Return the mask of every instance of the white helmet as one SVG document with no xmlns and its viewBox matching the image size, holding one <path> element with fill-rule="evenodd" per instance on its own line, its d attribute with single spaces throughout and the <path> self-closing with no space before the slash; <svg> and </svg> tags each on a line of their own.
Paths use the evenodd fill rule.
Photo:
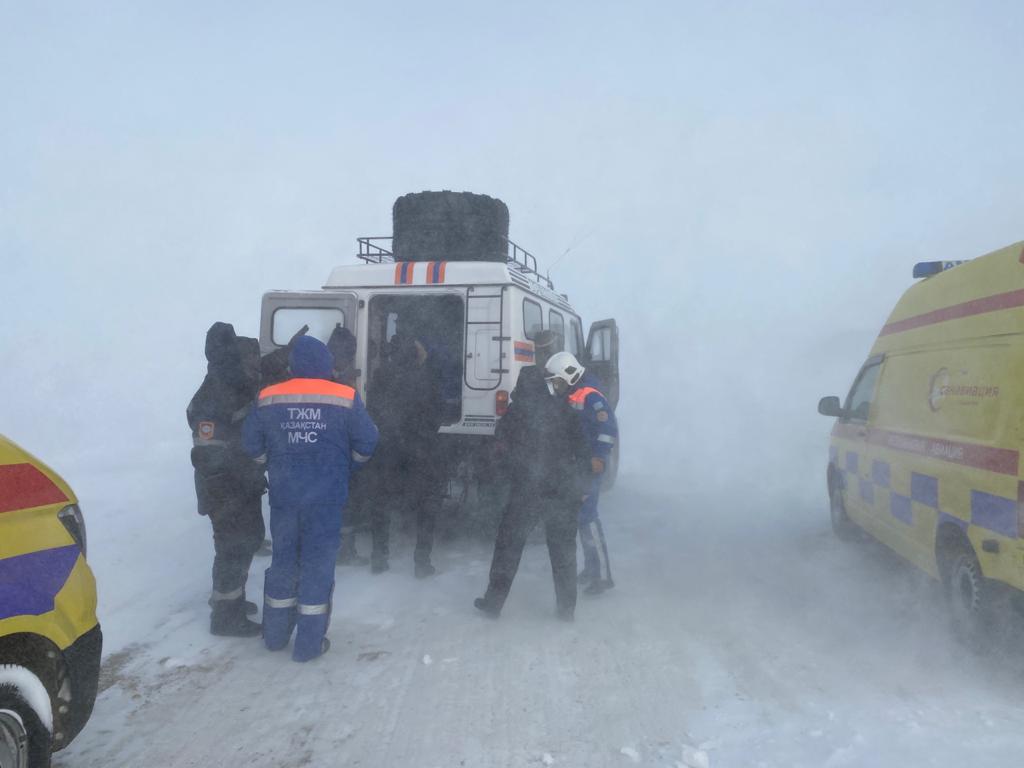
<svg viewBox="0 0 1024 768">
<path fill-rule="evenodd" d="M 547 374 L 546 378 L 549 382 L 556 378 L 564 381 L 571 387 L 575 386 L 583 376 L 585 369 L 575 357 L 570 352 L 563 351 L 555 354 L 548 360 L 546 367 Z"/>
</svg>

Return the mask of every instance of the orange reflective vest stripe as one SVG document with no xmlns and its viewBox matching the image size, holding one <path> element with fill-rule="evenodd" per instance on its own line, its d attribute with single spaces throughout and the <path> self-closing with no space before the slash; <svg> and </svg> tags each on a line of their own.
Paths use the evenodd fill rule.
<svg viewBox="0 0 1024 768">
<path fill-rule="evenodd" d="M 593 393 L 603 396 L 597 388 L 589 387 L 583 387 L 571 394 L 568 399 L 574 409 L 581 410 L 584 408 L 585 401 L 588 396 Z"/>
<path fill-rule="evenodd" d="M 356 398 L 356 390 L 346 385 L 321 379 L 294 378 L 265 388 L 259 394 L 258 407 L 286 403 L 311 403 L 337 405 L 351 408 Z"/>
</svg>

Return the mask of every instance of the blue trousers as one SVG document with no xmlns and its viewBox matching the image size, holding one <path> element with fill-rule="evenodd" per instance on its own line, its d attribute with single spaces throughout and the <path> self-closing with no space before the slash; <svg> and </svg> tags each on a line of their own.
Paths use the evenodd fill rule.
<svg viewBox="0 0 1024 768">
<path fill-rule="evenodd" d="M 337 506 L 271 507 L 270 521 L 273 549 L 271 565 L 265 572 L 265 599 L 263 619 L 265 646 L 271 650 L 281 650 L 288 644 L 292 631 L 296 630 L 293 659 L 297 661 L 308 661 L 320 655 L 322 642 L 329 626 L 336 556 L 339 548 L 342 519 L 341 509 Z"/>
<path fill-rule="evenodd" d="M 605 537 L 598 515 L 598 506 L 600 493 L 601 477 L 597 474 L 591 481 L 587 497 L 580 508 L 578 529 L 584 558 L 583 572 L 587 578 L 594 580 L 611 581 L 612 579 Z"/>
</svg>

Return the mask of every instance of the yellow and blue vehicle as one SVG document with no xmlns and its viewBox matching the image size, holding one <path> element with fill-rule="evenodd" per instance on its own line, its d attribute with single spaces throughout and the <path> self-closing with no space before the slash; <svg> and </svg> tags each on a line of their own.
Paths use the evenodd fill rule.
<svg viewBox="0 0 1024 768">
<path fill-rule="evenodd" d="M 971 644 L 985 644 L 1024 588 L 1024 482 L 1020 455 L 1024 442 L 1024 242 L 966 262 L 928 262 L 916 265 L 913 276 L 925 278 L 905 291 L 886 322 L 843 403 L 836 397 L 822 398 L 818 412 L 838 418 L 832 431 L 827 477 L 832 526 L 841 539 L 863 530 L 911 563 L 943 582 L 956 634 Z"/>
<path fill-rule="evenodd" d="M 51 752 L 67 746 L 89 719 L 97 693 L 102 643 L 102 636 L 96 613 L 97 597 L 94 575 L 86 561 L 86 531 L 76 497 L 62 477 L 0 434 L 0 765 L 30 768 L 49 765 Z"/>
</svg>

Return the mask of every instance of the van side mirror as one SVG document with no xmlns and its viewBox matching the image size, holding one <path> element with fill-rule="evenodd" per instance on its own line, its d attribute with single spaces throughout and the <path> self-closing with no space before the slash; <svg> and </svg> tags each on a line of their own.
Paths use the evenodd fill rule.
<svg viewBox="0 0 1024 768">
<path fill-rule="evenodd" d="M 823 398 L 819 401 L 818 408 L 819 414 L 832 417 L 842 417 L 846 415 L 837 396 L 828 396 Z"/>
</svg>

